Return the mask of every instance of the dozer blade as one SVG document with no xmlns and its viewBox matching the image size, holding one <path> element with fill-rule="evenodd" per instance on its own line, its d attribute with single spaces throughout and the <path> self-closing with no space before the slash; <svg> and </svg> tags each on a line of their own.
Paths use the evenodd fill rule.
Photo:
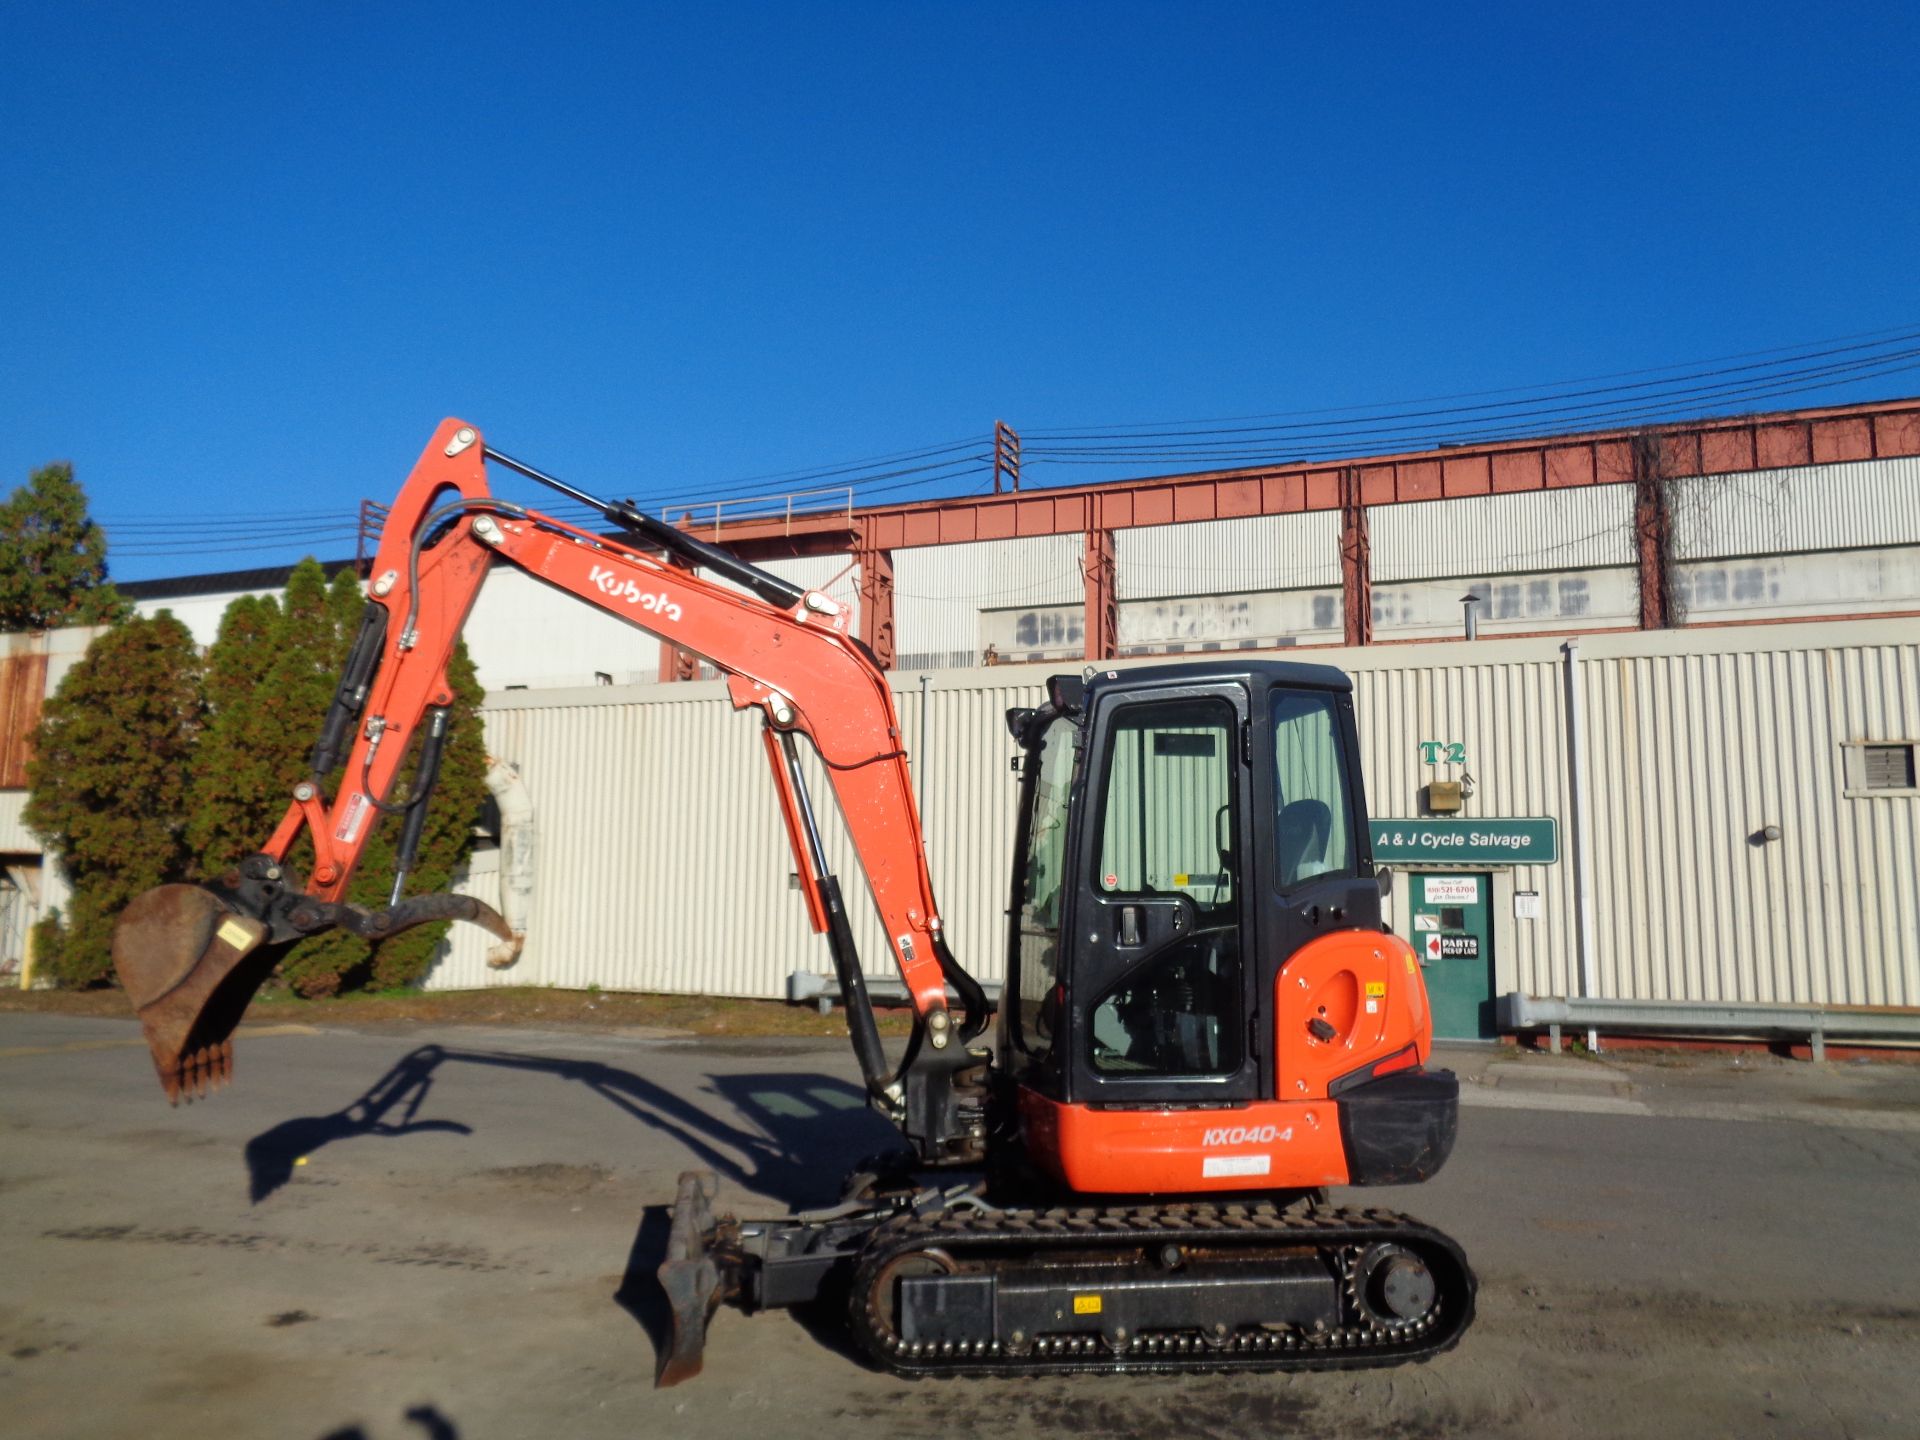
<svg viewBox="0 0 1920 1440">
<path fill-rule="evenodd" d="M 232 1034 L 252 997 L 271 972 L 284 945 L 262 945 L 268 928 L 259 921 L 236 912 L 209 890 L 190 884 L 166 884 L 145 892 L 129 904 L 116 925 L 111 954 L 122 985 L 140 1019 L 162 1087 L 171 1103 L 202 1096 L 231 1079 L 233 1066 Z"/>
<path fill-rule="evenodd" d="M 708 1240 L 715 1226 L 712 1204 L 718 1192 L 718 1178 L 710 1171 L 688 1171 L 681 1174 L 665 1260 L 656 1273 L 670 1305 L 672 1325 L 671 1345 L 661 1358 L 656 1376 L 656 1388 L 670 1387 L 701 1373 L 708 1323 L 724 1296 L 720 1266 L 708 1251 Z"/>
</svg>

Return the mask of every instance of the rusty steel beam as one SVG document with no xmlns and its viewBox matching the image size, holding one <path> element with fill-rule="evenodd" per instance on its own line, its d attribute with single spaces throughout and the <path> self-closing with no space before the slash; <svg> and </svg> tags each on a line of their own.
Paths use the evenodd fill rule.
<svg viewBox="0 0 1920 1440">
<path fill-rule="evenodd" d="M 1341 564 L 1345 643 L 1351 647 L 1371 644 L 1372 632 L 1370 542 L 1366 506 L 1362 499 L 1362 488 L 1357 469 L 1349 467 L 1341 473 Z"/>
<path fill-rule="evenodd" d="M 1084 655 L 1090 661 L 1110 659 L 1118 654 L 1117 614 L 1116 553 L 1112 530 L 1100 528 L 1085 531 L 1085 551 L 1082 566 L 1085 584 Z"/>
<path fill-rule="evenodd" d="M 859 574 L 859 636 L 873 654 L 881 670 L 892 670 L 896 663 L 894 608 L 894 574 L 892 552 L 882 549 L 863 548 L 856 552 Z"/>
<path fill-rule="evenodd" d="M 1632 482 L 1632 431 L 1622 430 L 1326 462 L 1191 473 L 1006 494 L 910 502 L 865 508 L 854 517 L 868 546 L 888 549 L 1342 508 L 1341 474 L 1355 471 L 1365 505 Z M 1920 454 L 1920 398 L 1682 423 L 1663 428 L 1667 478 Z M 788 553 L 826 554 L 846 547 L 846 519 L 813 535 L 776 521 L 728 523 L 721 542 L 746 549 L 776 542 Z"/>
<path fill-rule="evenodd" d="M 1665 447 L 1659 434 L 1636 435 L 1631 451 L 1635 492 L 1634 524 L 1639 592 L 1639 625 L 1642 630 L 1666 629 L 1678 621 L 1672 597 L 1670 567 L 1672 524 L 1666 487 Z"/>
</svg>

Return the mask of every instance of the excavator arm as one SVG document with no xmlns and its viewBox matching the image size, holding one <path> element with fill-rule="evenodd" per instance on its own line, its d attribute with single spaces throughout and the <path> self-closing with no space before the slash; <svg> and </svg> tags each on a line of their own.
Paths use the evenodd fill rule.
<svg viewBox="0 0 1920 1440">
<path fill-rule="evenodd" d="M 114 961 L 140 1015 L 168 1098 L 199 1094 L 231 1077 L 233 1030 L 252 995 L 290 945 L 337 925 L 374 940 L 424 922 L 460 917 L 485 925 L 511 947 L 521 942 L 492 909 L 468 897 L 403 893 L 437 771 L 452 696 L 447 665 L 489 568 L 504 562 L 706 660 L 726 675 L 733 706 L 760 713 L 766 757 L 813 928 L 827 935 L 846 1001 L 850 1034 L 874 1104 L 900 1125 L 925 1164 L 977 1160 L 983 1144 L 977 1060 L 966 1049 L 988 1020 L 984 994 L 949 953 L 936 906 L 896 711 L 884 674 L 850 631 L 845 608 L 643 514 L 627 502 L 600 500 L 487 447 L 475 428 L 452 418 L 442 423 L 391 508 L 371 574 L 366 612 L 304 779 L 294 786 L 286 815 L 261 850 L 213 885 L 163 885 L 132 902 L 115 930 Z M 838 879 L 830 871 L 800 758 L 800 739 L 816 750 L 842 813 L 917 1018 L 905 1061 L 891 1073 L 880 1045 Z M 596 508 L 631 542 L 592 532 L 492 496 L 485 471 L 489 459 Z M 343 898 L 381 818 L 401 824 L 389 905 L 369 912 Z M 314 847 L 311 874 L 299 876 L 288 860 L 303 833 Z M 401 770 L 416 734 L 423 736 L 412 782 L 401 791 Z M 948 1014 L 949 985 L 965 1006 L 961 1023 Z"/>
</svg>

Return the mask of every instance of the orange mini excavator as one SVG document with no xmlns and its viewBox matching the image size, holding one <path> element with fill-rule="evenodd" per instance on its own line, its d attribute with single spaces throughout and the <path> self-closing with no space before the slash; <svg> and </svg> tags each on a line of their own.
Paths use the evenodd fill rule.
<svg viewBox="0 0 1920 1440">
<path fill-rule="evenodd" d="M 833 1210 L 756 1223 L 714 1217 L 711 1174 L 683 1175 L 662 1279 L 676 1319 L 662 1384 L 695 1374 L 716 1306 L 775 1307 L 844 1292 L 856 1343 L 883 1369 L 906 1375 L 1371 1367 L 1423 1359 L 1453 1346 L 1473 1317 L 1476 1281 L 1454 1241 L 1402 1214 L 1330 1207 L 1327 1187 L 1412 1184 L 1438 1171 L 1455 1139 L 1459 1087 L 1451 1072 L 1428 1070 L 1432 1021 L 1414 952 L 1380 925 L 1384 875 L 1372 865 L 1349 680 L 1326 666 L 1229 659 L 1054 676 L 1042 705 L 1009 713 L 1020 796 L 998 1030 L 985 993 L 951 955 L 931 886 L 896 710 L 884 675 L 838 605 L 618 501 L 601 500 L 489 448 L 471 425 L 444 421 L 390 509 L 362 624 L 304 778 L 265 847 L 215 884 L 159 886 L 130 904 L 115 933 L 114 958 L 170 1099 L 200 1094 L 231 1077 L 234 1025 L 287 946 L 335 926 L 374 939 L 435 918 L 471 919 L 510 939 L 502 917 L 475 900 L 404 892 L 446 731 L 449 656 L 488 568 L 503 561 L 705 659 L 726 675 L 735 707 L 756 712 L 812 926 L 826 935 L 869 1099 L 902 1133 L 900 1152 L 860 1168 Z M 891 1067 L 879 1038 L 838 879 L 830 873 L 799 756 L 804 741 L 823 762 L 917 1018 L 902 1062 Z M 558 490 L 606 517 L 613 539 L 492 496 L 487 461 Z M 400 825 L 390 904 L 371 912 L 342 898 L 373 827 Z M 288 864 L 303 832 L 313 845 L 310 875 Z M 417 735 L 419 760 L 403 791 L 398 775 Z"/>
</svg>

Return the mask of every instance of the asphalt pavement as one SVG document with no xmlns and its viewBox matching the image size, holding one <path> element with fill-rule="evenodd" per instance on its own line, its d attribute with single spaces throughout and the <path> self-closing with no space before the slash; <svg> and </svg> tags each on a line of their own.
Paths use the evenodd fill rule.
<svg viewBox="0 0 1920 1440">
<path fill-rule="evenodd" d="M 484 1029 L 253 1027 L 239 1038 L 237 1084 L 202 1104 L 168 1109 L 131 1022 L 0 1014 L 0 1429 L 22 1436 L 246 1436 L 375 1440 L 561 1436 L 952 1436 L 1201 1437 L 1681 1436 L 1906 1437 L 1920 1433 L 1920 1256 L 1912 1242 L 1920 1183 L 1920 1066 L 1759 1060 L 1541 1057 L 1476 1046 L 1442 1050 L 1464 1081 L 1460 1143 L 1442 1175 L 1417 1189 L 1347 1193 L 1410 1211 L 1458 1237 L 1481 1276 L 1480 1316 L 1457 1350 L 1428 1365 L 1357 1375 L 900 1382 L 869 1371 L 840 1347 L 831 1316 L 719 1313 L 703 1376 L 669 1392 L 650 1388 L 660 1319 L 650 1284 L 678 1171 L 701 1164 L 722 1176 L 722 1206 L 761 1217 L 834 1200 L 841 1172 L 892 1136 L 862 1105 L 850 1053 L 836 1042 Z"/>
</svg>

